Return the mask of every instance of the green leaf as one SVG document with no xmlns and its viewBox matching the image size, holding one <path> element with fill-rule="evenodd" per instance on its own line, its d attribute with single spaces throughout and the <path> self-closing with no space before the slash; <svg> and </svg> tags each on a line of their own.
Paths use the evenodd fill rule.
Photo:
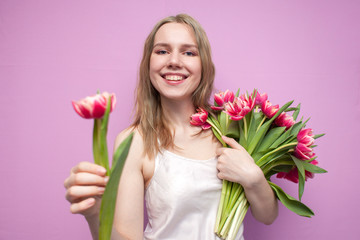
<svg viewBox="0 0 360 240">
<path fill-rule="evenodd" d="M 267 131 L 270 127 L 273 121 L 284 111 L 294 102 L 292 101 L 290 101 L 280 108 L 278 112 L 270 119 L 263 124 L 258 130 L 250 143 L 248 148 L 247 150 L 250 155 L 252 154 L 260 140 L 262 140 L 265 135 Z"/>
<path fill-rule="evenodd" d="M 304 162 L 303 165 L 304 169 L 307 171 L 314 173 L 327 173 L 327 171 L 326 170 L 319 167 L 310 163 Z"/>
<path fill-rule="evenodd" d="M 326 134 L 317 134 L 312 138 L 316 139 L 321 137 L 325 135 Z"/>
<path fill-rule="evenodd" d="M 253 138 L 256 133 L 257 129 L 260 124 L 261 121 L 263 117 L 263 114 L 259 112 L 252 112 L 249 126 L 248 131 L 247 143 L 249 144 Z"/>
<path fill-rule="evenodd" d="M 289 131 L 286 131 L 271 144 L 270 148 L 276 148 L 287 140 L 291 137 L 291 131 L 287 130 Z"/>
<path fill-rule="evenodd" d="M 99 235 L 99 240 L 110 240 L 111 236 L 113 222 L 115 210 L 118 187 L 123 168 L 132 142 L 133 136 L 132 132 L 119 146 L 116 150 L 113 156 L 113 164 L 109 180 L 105 189 L 105 191 L 102 197 L 101 205 L 100 210 L 100 215 L 99 220 L 100 218 Z"/>
<path fill-rule="evenodd" d="M 276 128 L 272 128 L 266 135 L 260 145 L 258 149 L 257 148 L 257 152 L 261 152 L 269 150 L 270 146 L 278 139 L 281 134 L 285 131 L 286 127 L 274 127 Z"/>
<path fill-rule="evenodd" d="M 240 88 L 238 88 L 237 93 L 236 91 L 235 97 L 239 97 L 240 92 Z"/>
<path fill-rule="evenodd" d="M 293 118 L 295 122 L 299 114 L 300 110 L 301 104 L 299 103 L 296 108 L 296 109 L 293 114 Z"/>
<path fill-rule="evenodd" d="M 245 120 L 241 119 L 243 120 L 237 121 L 238 123 L 240 135 L 239 138 L 239 144 L 245 148 L 246 150 L 247 148 L 247 142 L 245 136 L 245 134 L 243 128 L 243 121 Z"/>
<path fill-rule="evenodd" d="M 228 126 L 227 133 L 226 131 L 226 136 L 233 138 L 238 140 L 240 136 L 239 127 L 238 123 L 237 122 L 237 121 L 228 120 L 230 121 L 230 122 Z"/>
<path fill-rule="evenodd" d="M 314 216 L 314 212 L 308 207 L 304 204 L 287 194 L 277 185 L 270 181 L 268 181 L 268 182 L 274 191 L 277 197 L 283 204 L 286 207 L 290 210 L 297 214 L 301 216 L 308 217 Z"/>
<path fill-rule="evenodd" d="M 301 121 L 296 123 L 288 130 L 290 131 L 292 136 L 297 137 L 297 136 L 299 132 L 302 128 L 303 127 L 303 123 Z"/>
<path fill-rule="evenodd" d="M 227 122 L 228 116 L 225 112 L 221 112 L 220 111 L 219 118 L 220 129 L 222 133 L 226 133 L 227 127 Z"/>
<path fill-rule="evenodd" d="M 299 197 L 300 202 L 304 191 L 305 181 L 305 170 L 303 164 L 304 162 L 296 158 L 295 156 L 291 155 L 291 157 L 293 160 L 297 168 L 298 172 L 299 184 L 298 182 L 299 189 L 298 191 Z"/>
</svg>

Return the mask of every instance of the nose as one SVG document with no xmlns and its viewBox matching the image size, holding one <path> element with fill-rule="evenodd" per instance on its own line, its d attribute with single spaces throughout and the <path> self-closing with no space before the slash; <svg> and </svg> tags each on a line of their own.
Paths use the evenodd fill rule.
<svg viewBox="0 0 360 240">
<path fill-rule="evenodd" d="M 174 52 L 169 55 L 168 67 L 171 68 L 181 68 L 182 66 L 182 62 L 180 54 L 176 52 Z"/>
</svg>

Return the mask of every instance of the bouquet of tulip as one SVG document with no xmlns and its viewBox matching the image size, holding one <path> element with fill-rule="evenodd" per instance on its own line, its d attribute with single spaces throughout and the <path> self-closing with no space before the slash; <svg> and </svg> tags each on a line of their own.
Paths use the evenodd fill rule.
<svg viewBox="0 0 360 240">
<path fill-rule="evenodd" d="M 110 177 L 103 195 L 100 210 L 99 240 L 110 240 L 114 215 L 118 186 L 123 167 L 131 145 L 133 134 L 130 134 L 119 146 L 114 153 L 111 170 L 109 166 L 107 142 L 106 138 L 110 111 L 111 112 L 114 108 L 116 103 L 116 95 L 105 92 L 101 94 L 97 93 L 96 95 L 87 97 L 77 102 L 73 101 L 72 104 L 76 112 L 82 117 L 88 119 L 94 119 L 93 138 L 93 154 L 95 163 L 102 166 L 107 170 L 106 174 Z"/>
<path fill-rule="evenodd" d="M 296 107 L 291 107 L 293 100 L 281 107 L 271 104 L 266 93 L 261 94 L 255 89 L 251 95 L 247 94 L 239 95 L 239 90 L 236 95 L 228 90 L 214 95 L 214 106 L 210 106 L 215 112 L 209 115 L 204 109 L 199 108 L 196 113 L 192 115 L 190 123 L 197 126 L 201 126 L 204 130 L 211 129 L 214 134 L 224 147 L 228 147 L 221 137 L 223 135 L 234 138 L 246 149 L 263 172 L 271 187 L 279 200 L 290 210 L 301 216 L 310 217 L 314 215 L 313 211 L 300 201 L 304 190 L 305 181 L 309 178 L 313 178 L 314 173 L 325 173 L 325 170 L 317 166 L 316 156 L 313 151 L 315 139 L 325 134 L 313 135 L 312 129 L 306 129 L 305 126 L 308 120 L 296 122 L 300 109 L 300 104 Z M 224 180 L 215 226 L 215 234 L 224 239 L 234 239 L 249 207 L 243 188 L 240 184 Z M 275 173 L 278 178 L 283 178 L 298 183 L 299 201 L 287 194 L 277 185 L 269 180 Z"/>
</svg>

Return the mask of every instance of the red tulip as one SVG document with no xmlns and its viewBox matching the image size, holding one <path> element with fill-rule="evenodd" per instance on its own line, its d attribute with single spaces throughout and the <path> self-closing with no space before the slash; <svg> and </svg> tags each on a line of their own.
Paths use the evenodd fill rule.
<svg viewBox="0 0 360 240">
<path fill-rule="evenodd" d="M 215 105 L 210 107 L 213 109 L 216 110 L 223 110 L 224 108 L 224 104 L 229 102 L 233 102 L 235 97 L 234 93 L 232 91 L 228 90 L 224 91 L 226 92 L 220 92 L 216 94 L 214 94 L 214 97 Z"/>
<path fill-rule="evenodd" d="M 285 126 L 287 128 L 285 129 L 289 129 L 292 125 L 294 125 L 295 122 L 292 116 L 289 115 L 284 112 L 282 113 L 276 118 L 275 123 L 277 125 L 281 127 Z"/>
<path fill-rule="evenodd" d="M 200 106 L 197 110 L 197 113 L 196 113 L 191 116 L 191 120 L 190 123 L 195 126 L 201 126 L 203 130 L 205 130 L 211 128 L 211 125 L 208 123 L 206 121 L 208 117 L 208 112 L 202 108 Z"/>
<path fill-rule="evenodd" d="M 267 100 L 263 102 L 262 101 L 261 108 L 262 112 L 269 118 L 271 118 L 277 113 L 279 109 L 279 105 L 274 105 L 274 106 Z"/>
<path fill-rule="evenodd" d="M 96 118 L 97 119 L 102 118 L 105 112 L 107 104 L 109 97 L 111 97 L 111 107 L 110 112 L 114 109 L 116 102 L 116 98 L 114 94 L 110 94 L 106 92 L 101 93 L 103 94 L 98 94 L 91 96 L 89 96 L 83 99 L 76 102 L 72 100 L 72 104 L 76 112 L 82 117 L 88 119 Z"/>
</svg>

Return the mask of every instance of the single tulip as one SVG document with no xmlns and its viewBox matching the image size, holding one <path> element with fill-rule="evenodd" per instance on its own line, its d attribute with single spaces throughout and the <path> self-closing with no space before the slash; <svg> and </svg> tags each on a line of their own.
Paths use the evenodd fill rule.
<svg viewBox="0 0 360 240">
<path fill-rule="evenodd" d="M 267 93 L 260 94 L 260 92 L 256 90 L 256 92 L 255 105 L 259 106 L 263 106 L 262 105 L 266 100 L 267 102 L 268 97 Z"/>
<path fill-rule="evenodd" d="M 275 123 L 278 126 L 282 127 L 286 127 L 286 129 L 288 129 L 293 125 L 294 125 L 295 122 L 292 116 L 289 115 L 284 112 L 282 113 L 276 118 Z"/>
<path fill-rule="evenodd" d="M 191 116 L 191 120 L 190 123 L 195 126 L 201 126 L 203 130 L 205 130 L 211 128 L 211 125 L 208 123 L 206 121 L 208 117 L 208 112 L 202 108 L 200 106 L 197 110 L 197 113 L 196 113 Z"/>
<path fill-rule="evenodd" d="M 228 90 L 224 91 L 226 92 L 220 92 L 216 94 L 214 94 L 214 99 L 215 105 L 210 107 L 214 110 L 223 110 L 224 108 L 224 104 L 229 102 L 233 102 L 235 97 L 234 93 L 232 91 Z"/>
<path fill-rule="evenodd" d="M 312 129 L 301 129 L 298 134 L 297 137 L 298 143 L 296 147 L 295 146 L 294 156 L 302 160 L 308 160 L 314 157 L 315 153 L 314 155 L 312 148 L 311 149 L 312 144 L 313 146 L 314 140 L 312 132 Z"/>
<path fill-rule="evenodd" d="M 88 119 L 93 119 L 93 118 L 97 119 L 102 118 L 105 112 L 107 104 L 109 97 L 111 97 L 111 107 L 110 112 L 114 109 L 116 102 L 116 98 L 114 94 L 110 94 L 106 92 L 101 93 L 103 94 L 98 94 L 91 96 L 89 96 L 81 100 L 77 101 L 72 101 L 72 104 L 76 112 L 82 117 Z"/>
<path fill-rule="evenodd" d="M 303 144 L 309 147 L 309 146 L 313 145 L 314 141 L 313 129 L 301 129 L 298 134 L 297 137 L 298 142 Z"/>
<path fill-rule="evenodd" d="M 269 118 L 271 118 L 277 113 L 279 109 L 279 105 L 274 105 L 274 106 L 267 100 L 263 102 L 262 101 L 261 108 L 262 112 Z"/>
</svg>

